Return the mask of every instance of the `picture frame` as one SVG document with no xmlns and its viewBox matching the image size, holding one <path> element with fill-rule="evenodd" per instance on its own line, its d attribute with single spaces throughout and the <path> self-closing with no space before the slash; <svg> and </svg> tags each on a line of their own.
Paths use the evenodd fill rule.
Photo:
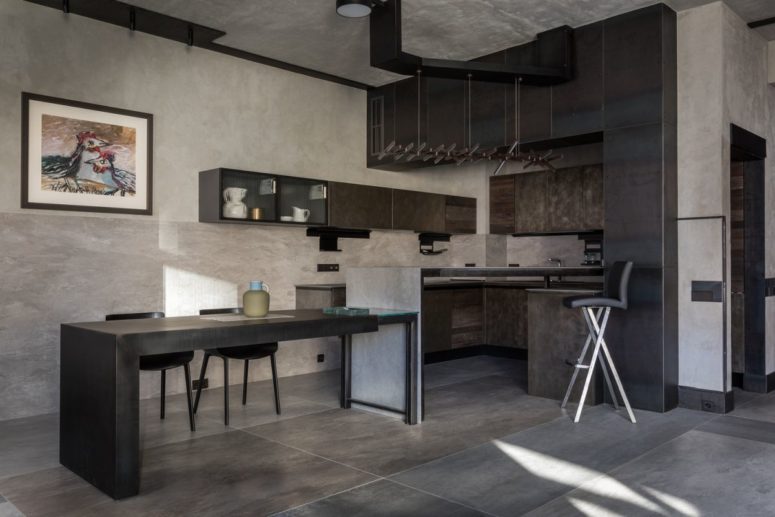
<svg viewBox="0 0 775 517">
<path fill-rule="evenodd" d="M 21 208 L 145 215 L 153 215 L 153 115 L 129 110 L 22 92 Z"/>
</svg>

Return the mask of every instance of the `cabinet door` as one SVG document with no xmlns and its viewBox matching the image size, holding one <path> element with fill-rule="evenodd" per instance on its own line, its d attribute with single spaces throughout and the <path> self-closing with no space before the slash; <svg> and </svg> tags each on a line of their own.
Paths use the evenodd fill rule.
<svg viewBox="0 0 775 517">
<path fill-rule="evenodd" d="M 332 182 L 329 186 L 329 208 L 330 212 L 329 225 L 345 228 L 381 229 L 390 229 L 392 225 L 392 189 L 371 186 Z"/>
<path fill-rule="evenodd" d="M 395 140 L 395 92 L 396 88 L 394 84 L 389 84 L 369 91 L 367 95 L 368 122 L 367 133 L 367 166 L 374 166 L 382 163 L 378 156 L 390 142 Z"/>
<path fill-rule="evenodd" d="M 547 231 L 547 174 L 542 172 L 524 173 L 514 175 L 515 186 L 514 190 L 515 196 L 515 233 L 534 233 Z"/>
<path fill-rule="evenodd" d="M 393 228 L 399 230 L 409 230 L 425 232 L 445 232 L 445 214 L 446 196 L 436 194 L 402 190 L 393 190 Z"/>
<path fill-rule="evenodd" d="M 445 221 L 445 229 L 446 233 L 455 234 L 472 234 L 476 233 L 477 227 L 477 200 L 474 198 L 469 198 L 453 196 L 446 196 Z"/>
<path fill-rule="evenodd" d="M 483 287 L 451 289 L 452 297 L 452 348 L 459 348 L 484 344 L 484 326 Z"/>
<path fill-rule="evenodd" d="M 569 231 L 576 231 L 584 227 L 584 206 L 583 202 L 584 172 L 583 168 L 571 168 L 548 172 L 548 231 L 556 232 Z"/>
<path fill-rule="evenodd" d="M 291 177 L 278 176 L 277 181 L 278 211 L 281 221 L 299 224 L 312 225 L 328 225 L 327 186 L 327 182 L 323 181 Z"/>
<path fill-rule="evenodd" d="M 466 124 L 465 115 L 465 81 L 457 79 L 450 79 L 430 77 L 426 79 L 427 91 L 427 119 L 428 145 L 432 148 L 442 145 L 449 147 L 453 144 L 457 144 L 457 149 L 462 149 L 466 146 L 465 131 Z"/>
<path fill-rule="evenodd" d="M 515 230 L 515 182 L 513 174 L 506 176 L 495 176 L 490 178 L 490 234 L 512 234 Z"/>
<path fill-rule="evenodd" d="M 527 349 L 527 292 L 523 289 L 508 287 L 496 287 L 488 286 L 485 291 L 485 319 L 486 341 L 488 345 Z"/>
<path fill-rule="evenodd" d="M 425 101 L 418 105 L 418 93 L 423 99 L 425 86 L 425 79 L 412 77 L 395 83 L 395 140 L 397 144 L 404 145 L 425 141 L 426 105 Z M 418 135 L 418 123 L 420 126 Z"/>
<path fill-rule="evenodd" d="M 422 313 L 421 317 L 422 327 L 422 345 L 424 353 L 433 352 L 451 349 L 452 309 L 452 296 L 451 291 L 444 289 L 438 290 L 424 290 L 422 296 Z"/>
<path fill-rule="evenodd" d="M 589 230 L 600 230 L 604 229 L 604 221 L 605 217 L 604 208 L 604 179 L 602 167 L 589 167 L 584 169 L 584 184 L 583 188 L 584 208 L 584 229 Z"/>
</svg>

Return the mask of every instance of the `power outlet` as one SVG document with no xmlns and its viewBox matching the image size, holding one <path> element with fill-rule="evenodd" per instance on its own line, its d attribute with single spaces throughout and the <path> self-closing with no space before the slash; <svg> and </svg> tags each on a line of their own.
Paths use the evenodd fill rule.
<svg viewBox="0 0 775 517">
<path fill-rule="evenodd" d="M 325 361 L 325 357 L 324 354 L 318 354 L 317 357 L 317 361 L 318 363 L 322 363 Z"/>
<path fill-rule="evenodd" d="M 195 390 L 199 389 L 200 380 L 196 379 L 192 381 L 192 389 Z M 202 389 L 207 389 L 209 386 L 209 382 L 208 378 L 204 378 L 202 382 Z"/>
<path fill-rule="evenodd" d="M 701 402 L 702 410 L 704 411 L 711 412 L 715 412 L 716 410 L 716 406 L 714 402 L 707 400 L 702 400 Z"/>
<path fill-rule="evenodd" d="M 465 267 L 469 267 L 473 268 L 471 267 L 476 267 L 476 263 L 465 263 Z"/>
<path fill-rule="evenodd" d="M 317 271 L 320 272 L 338 272 L 339 270 L 339 264 L 318 264 L 317 267 Z"/>
</svg>

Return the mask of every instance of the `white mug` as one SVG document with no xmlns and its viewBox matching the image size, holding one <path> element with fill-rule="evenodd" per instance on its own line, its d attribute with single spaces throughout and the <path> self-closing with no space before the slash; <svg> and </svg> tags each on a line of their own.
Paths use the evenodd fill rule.
<svg viewBox="0 0 775 517">
<path fill-rule="evenodd" d="M 310 210 L 297 207 L 292 207 L 293 217 L 293 222 L 305 222 L 309 219 L 310 215 Z"/>
</svg>

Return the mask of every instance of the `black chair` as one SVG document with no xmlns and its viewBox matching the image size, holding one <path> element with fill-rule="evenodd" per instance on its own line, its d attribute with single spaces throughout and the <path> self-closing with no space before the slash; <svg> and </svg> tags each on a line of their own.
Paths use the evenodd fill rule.
<svg viewBox="0 0 775 517">
<path fill-rule="evenodd" d="M 604 335 L 612 309 L 628 310 L 628 286 L 633 266 L 633 262 L 615 262 L 610 269 L 605 292 L 598 295 L 591 296 L 587 295 L 568 297 L 563 300 L 565 307 L 573 309 L 581 309 L 588 327 L 589 333 L 580 356 L 574 365 L 575 369 L 561 406 L 565 408 L 578 375 L 579 370 L 586 369 L 587 373 L 578 408 L 573 422 L 579 422 L 582 410 L 596 364 L 599 360 L 615 409 L 619 408 L 617 400 L 606 365 L 607 361 L 632 423 L 637 423 L 608 348 L 605 341 Z M 594 341 L 595 345 L 589 364 L 583 364 L 590 344 Z"/>
<path fill-rule="evenodd" d="M 275 354 L 278 349 L 278 342 L 270 343 L 233 347 L 221 347 L 210 349 L 206 349 L 200 373 L 199 383 L 194 404 L 194 412 L 197 412 L 203 382 L 210 356 L 222 358 L 224 367 L 224 424 L 229 425 L 229 392 L 228 359 L 244 360 L 244 368 L 242 405 L 246 405 L 249 361 L 270 357 L 273 383 L 276 413 L 281 414 L 279 391 Z M 199 315 L 242 314 L 242 308 L 227 308 L 225 309 L 217 309 L 201 310 Z"/>
<path fill-rule="evenodd" d="M 160 418 L 165 419 L 165 413 L 166 370 L 174 368 L 184 367 L 188 409 L 191 432 L 195 431 L 195 423 L 192 399 L 190 367 L 189 363 L 193 360 L 194 355 L 194 351 L 188 351 L 144 356 L 140 356 L 140 370 L 145 371 L 161 371 L 161 390 Z M 154 318 L 165 318 L 164 312 L 151 312 L 148 313 L 114 314 L 105 316 L 107 321 Z"/>
</svg>

